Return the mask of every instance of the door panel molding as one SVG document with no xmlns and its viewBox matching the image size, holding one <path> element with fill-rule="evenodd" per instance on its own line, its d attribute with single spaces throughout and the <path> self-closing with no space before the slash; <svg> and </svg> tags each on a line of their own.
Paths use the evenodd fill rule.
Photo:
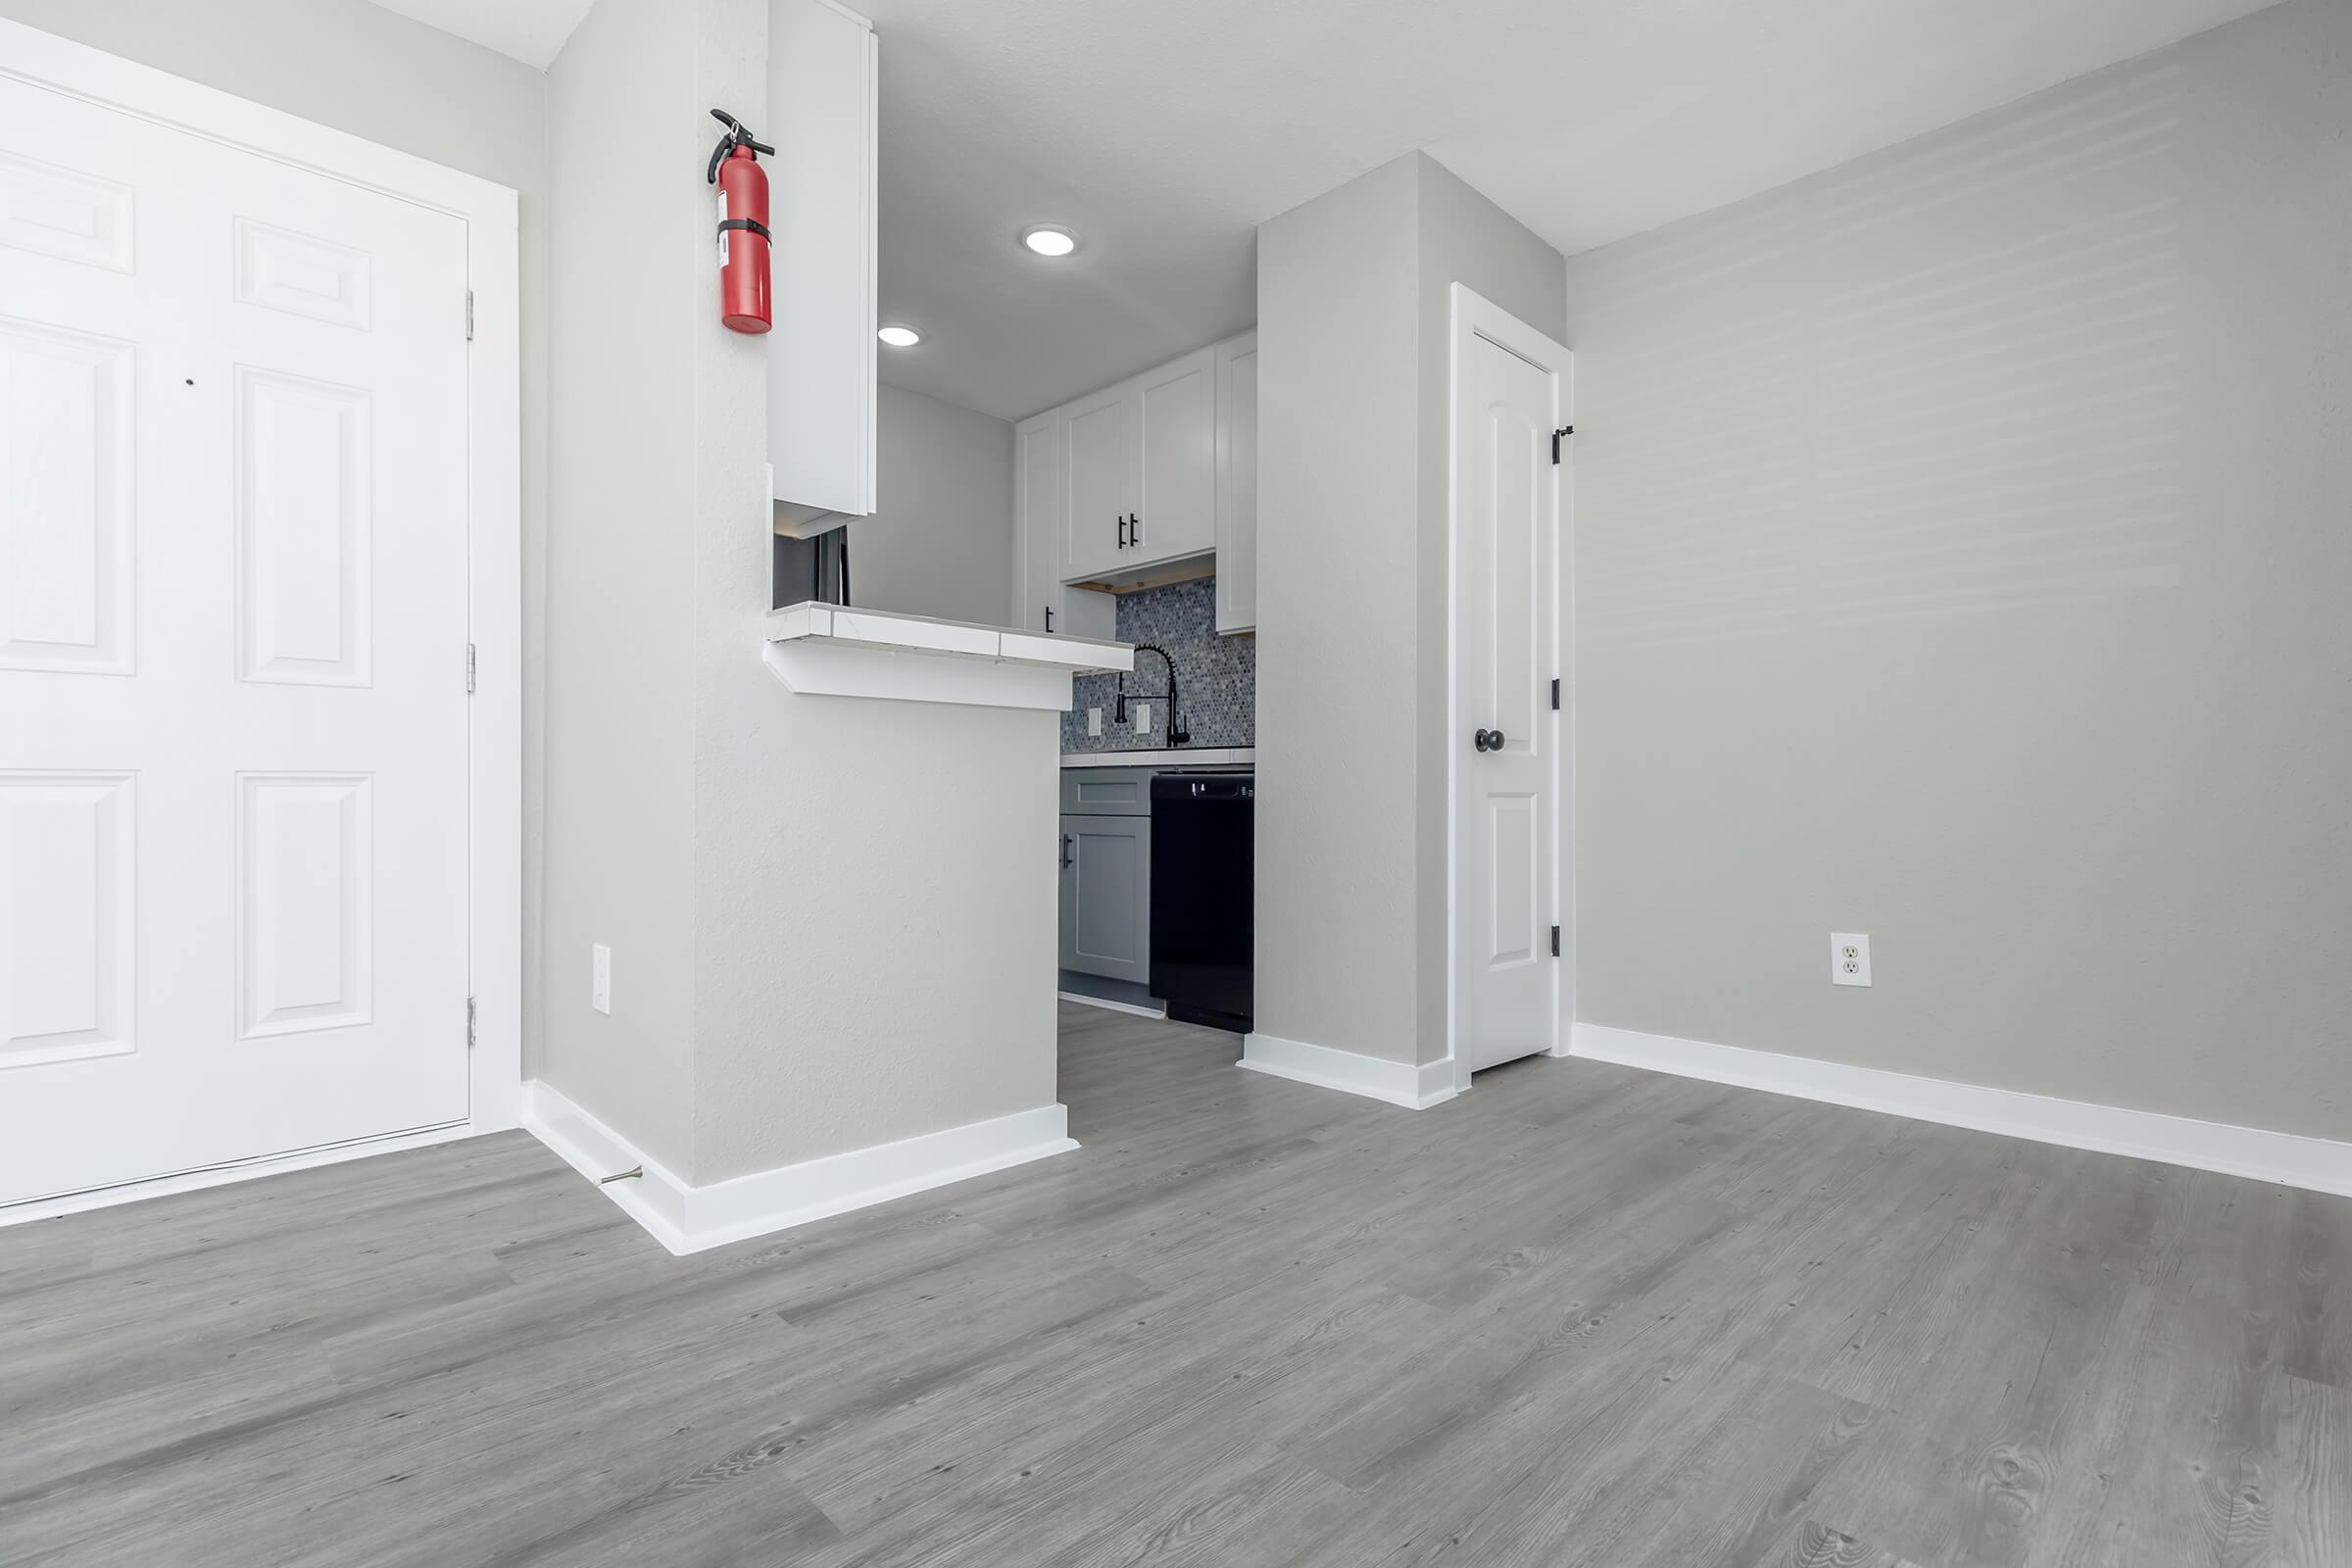
<svg viewBox="0 0 2352 1568">
<path fill-rule="evenodd" d="M 472 336 L 466 346 L 466 637 L 473 651 L 473 690 L 466 711 L 468 832 L 466 949 L 476 1042 L 467 1065 L 469 1118 L 455 1131 L 477 1134 L 519 1126 L 521 955 L 521 610 L 517 200 L 514 190 L 11 21 L 0 20 L 0 79 L 176 130 L 460 220 L 465 226 L 465 284 L 472 302 Z M 248 302 L 354 328 L 370 323 L 372 300 L 364 257 L 299 248 L 310 236 L 254 231 Z M 132 194 L 110 182 L 12 157 L 0 165 L 0 180 L 39 182 L 62 214 L 87 209 L 78 232 L 11 231 L 0 239 L 20 254 L 68 252 L 80 270 L 128 269 L 134 238 Z M 1 1209 L 0 1224 L 220 1180 L 199 1171 Z M 318 1152 L 295 1152 L 232 1165 L 240 1173 L 318 1162 Z M 100 639 L 108 662 L 129 662 L 128 626 L 120 639 Z M 361 1147 L 395 1147 L 453 1135 L 399 1133 Z M 468 300 L 448 300 L 450 331 L 465 332 Z M 451 648 L 451 679 L 466 679 L 466 649 Z"/>
</svg>

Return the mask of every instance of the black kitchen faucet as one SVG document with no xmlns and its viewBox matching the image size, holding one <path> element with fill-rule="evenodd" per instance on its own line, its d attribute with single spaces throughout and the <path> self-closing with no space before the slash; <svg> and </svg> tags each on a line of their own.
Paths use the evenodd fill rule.
<svg viewBox="0 0 2352 1568">
<path fill-rule="evenodd" d="M 1181 728 L 1178 713 L 1178 685 L 1172 660 L 1165 650 L 1155 645 L 1138 644 L 1134 650 L 1139 654 L 1148 652 L 1159 655 L 1167 670 L 1168 738 L 1171 746 L 1180 747 L 1191 741 L 1190 733 Z M 1115 723 L 1127 723 L 1127 693 L 1125 689 L 1126 672 L 1119 672 L 1115 706 Z"/>
</svg>

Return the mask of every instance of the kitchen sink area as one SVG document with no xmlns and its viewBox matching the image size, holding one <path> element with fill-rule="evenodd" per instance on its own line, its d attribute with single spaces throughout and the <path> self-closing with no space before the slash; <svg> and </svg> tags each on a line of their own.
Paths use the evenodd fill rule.
<svg viewBox="0 0 2352 1568">
<path fill-rule="evenodd" d="M 1254 638 L 1219 634 L 1213 577 L 1120 594 L 1116 602 L 1115 636 L 1136 648 L 1134 670 L 1078 677 L 1063 726 L 1057 863 L 1060 905 L 1057 989 L 1064 999 L 1154 1014 L 1243 1034 L 1250 1028 L 1254 838 Z"/>
</svg>

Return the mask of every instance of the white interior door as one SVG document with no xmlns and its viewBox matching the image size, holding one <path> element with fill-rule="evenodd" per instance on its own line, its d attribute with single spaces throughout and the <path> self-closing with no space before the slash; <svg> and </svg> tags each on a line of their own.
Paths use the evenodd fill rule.
<svg viewBox="0 0 2352 1568">
<path fill-rule="evenodd" d="M 1564 717 L 1551 707 L 1552 681 L 1563 674 L 1558 642 L 1559 492 L 1551 433 L 1563 421 L 1566 352 L 1457 288 L 1454 378 L 1453 585 L 1454 840 L 1455 1049 L 1472 1070 L 1554 1048 L 1561 968 L 1551 941 L 1559 913 L 1558 807 Z"/>
<path fill-rule="evenodd" d="M 0 1204 L 465 1120 L 467 1105 L 467 521 L 466 230 L 459 219 L 55 92 L 0 81 Z"/>
</svg>

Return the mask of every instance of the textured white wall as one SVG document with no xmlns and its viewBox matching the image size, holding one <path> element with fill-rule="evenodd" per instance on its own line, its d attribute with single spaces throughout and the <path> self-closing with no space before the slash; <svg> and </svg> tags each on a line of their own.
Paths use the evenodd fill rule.
<svg viewBox="0 0 2352 1568">
<path fill-rule="evenodd" d="M 1259 229 L 1259 605 L 1256 747 L 1258 830 L 1255 1025 L 1262 1033 L 1401 1061 L 1432 1060 L 1445 1054 L 1445 748 L 1448 292 L 1457 279 L 1552 332 L 1561 324 L 1560 256 L 1435 162 L 1413 153 L 1272 220 Z"/>
<path fill-rule="evenodd" d="M 696 565 L 700 412 L 707 399 L 697 350 L 709 269 L 699 235 L 706 213 L 698 181 L 678 173 L 700 136 L 695 28 L 663 0 L 598 0 L 549 71 L 555 174 L 547 843 L 541 1077 L 669 1166 L 691 1176 L 693 1153 Z M 612 948 L 612 1014 L 589 1007 L 590 944 Z"/>
<path fill-rule="evenodd" d="M 547 76 L 516 61 L 360 0 L 0 0 L 0 15 L 511 187 L 519 195 L 521 501 L 522 524 L 524 1037 L 526 1072 L 536 1065 L 542 1032 L 537 972 L 540 956 L 544 785 L 549 317 L 547 301 L 551 190 Z"/>
<path fill-rule="evenodd" d="M 1596 1023 L 2309 1135 L 2352 1137 L 2351 980 L 2341 953 L 2352 924 L 2352 6 L 2299 0 L 1942 132 L 1569 264 L 1569 342 L 1577 351 L 1579 1016 Z M 1832 929 L 1872 933 L 1876 988 L 1833 989 L 1825 956 Z"/>
<path fill-rule="evenodd" d="M 667 520 L 693 539 L 693 1181 L 703 1184 L 1054 1103 L 1056 1076 L 1054 999 L 1057 714 L 1047 712 L 806 696 L 788 692 L 761 662 L 761 622 L 772 593 L 764 451 L 766 342 L 720 327 L 701 231 L 693 227 L 697 470 L 693 505 Z M 764 0 L 700 0 L 699 102 L 762 107 L 766 48 Z M 1003 467 L 973 478 L 980 515 L 1000 515 L 1009 537 L 1009 426 L 986 420 L 959 443 L 989 450 L 1003 429 Z M 977 619 L 1000 620 L 1008 582 L 1004 544 L 973 546 Z M 872 603 L 873 548 L 859 536 L 853 576 L 860 602 Z M 962 429 L 961 411 L 931 404 L 922 416 Z M 936 536 L 924 549 L 951 560 L 963 545 Z M 958 473 L 934 478 L 942 505 L 953 500 Z M 976 451 L 944 466 L 958 471 L 982 462 Z M 952 512 L 929 515 L 945 534 Z"/>
<path fill-rule="evenodd" d="M 879 390 L 877 512 L 851 524 L 853 595 L 860 606 L 997 624 L 1009 620 L 1013 564 L 1013 427 L 1008 421 L 885 383 Z"/>
</svg>

